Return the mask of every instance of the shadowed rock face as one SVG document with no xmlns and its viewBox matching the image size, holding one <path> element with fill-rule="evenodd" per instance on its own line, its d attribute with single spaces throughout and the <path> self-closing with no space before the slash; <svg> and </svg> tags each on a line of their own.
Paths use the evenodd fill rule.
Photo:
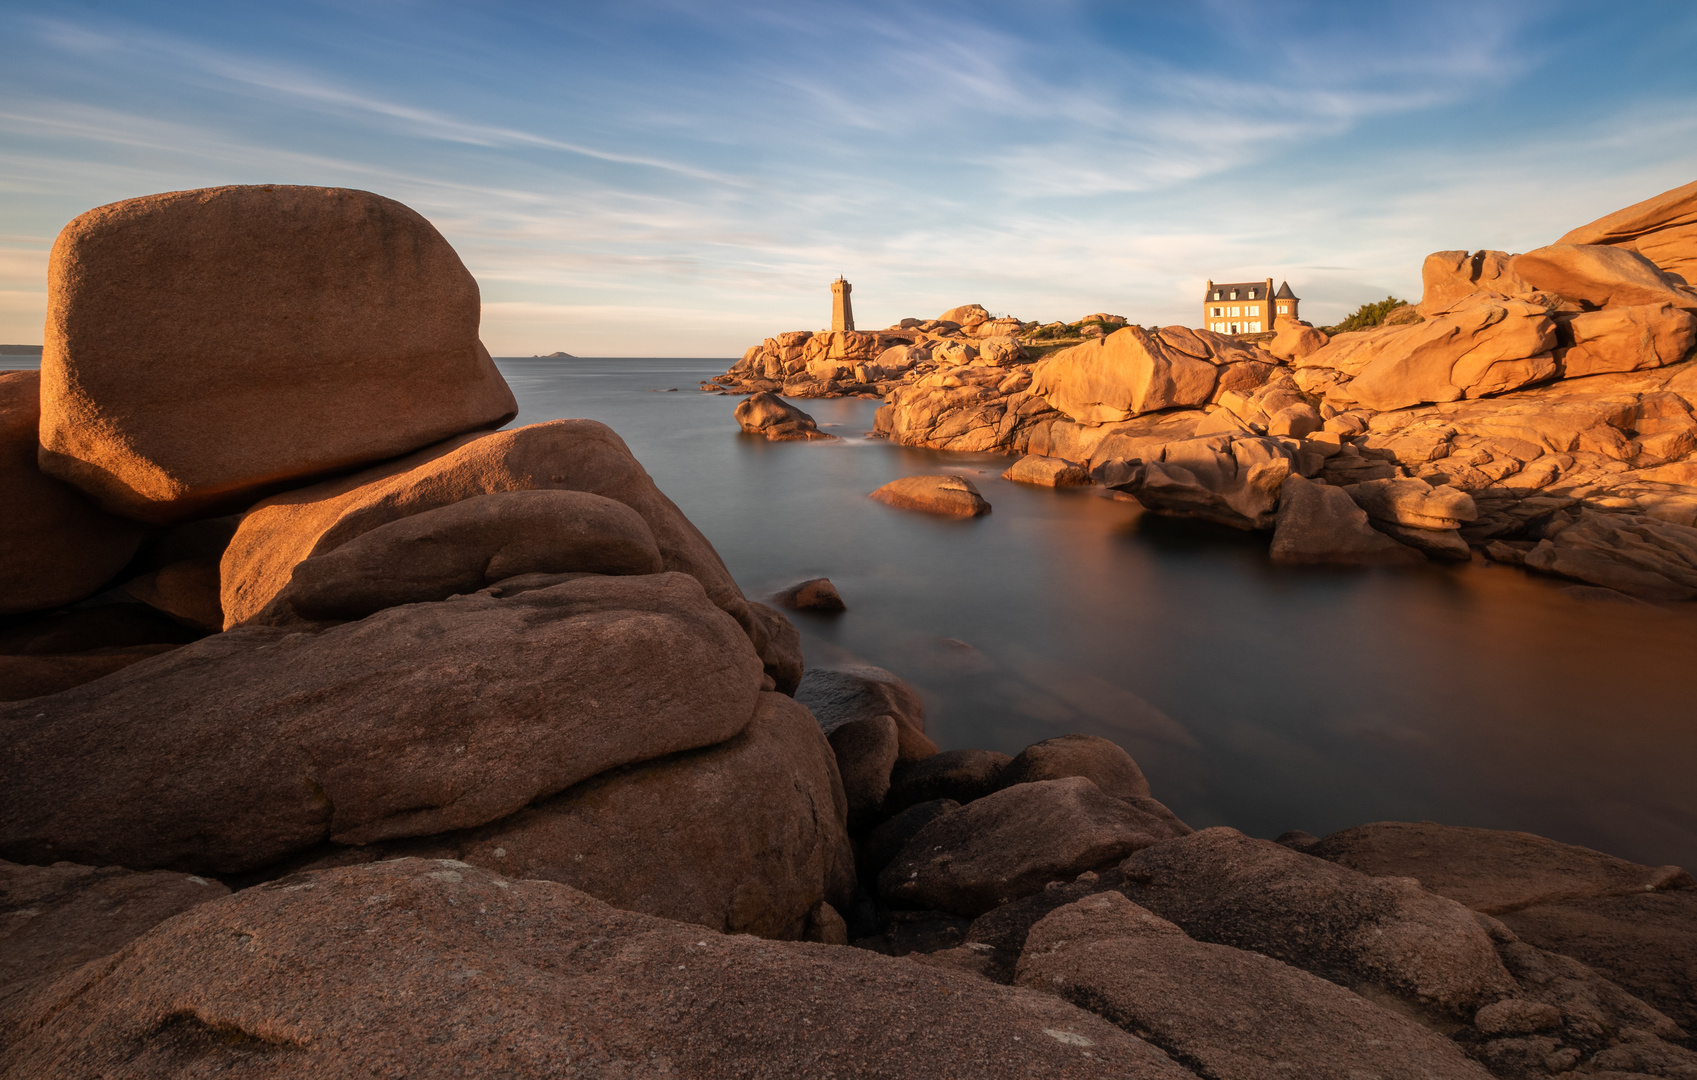
<svg viewBox="0 0 1697 1080">
<path fill-rule="evenodd" d="M 916 834 L 879 876 L 880 894 L 904 904 L 973 916 L 1043 888 L 1049 880 L 1068 878 L 1186 831 L 1175 819 L 1101 793 L 1089 779 L 1074 777 L 1011 786 L 934 819 Z"/>
<path fill-rule="evenodd" d="M 1354 565 L 1418 564 L 1423 556 L 1371 527 L 1368 515 L 1344 489 L 1321 485 L 1293 474 L 1284 480 L 1271 553 L 1273 562 L 1296 565 L 1309 564 Z"/>
<path fill-rule="evenodd" d="M 610 768 L 723 741 L 744 730 L 753 715 L 761 681 L 761 665 L 742 632 L 686 574 L 636 577 L 588 577 L 503 600 L 484 595 L 396 608 L 312 635 L 254 627 L 219 634 L 52 697 L 0 708 L 0 731 L 9 748 L 10 776 L 0 788 L 0 856 L 29 861 L 59 860 L 232 873 L 261 867 L 324 842 L 363 843 L 481 825 Z"/>
<path fill-rule="evenodd" d="M 1417 1076 L 1440 1080 L 1485 1080 L 1490 1075 L 1451 1041 L 1325 980 L 1259 954 L 1193 940 L 1178 927 L 1113 892 L 1106 892 L 1060 907 L 1032 926 L 1018 963 L 1016 982 L 1079 1003 L 1153 1043 L 1201 1075 L 1228 1080 L 1252 1080 L 1285 1074 L 1346 1080 L 1366 1075 Z"/>
<path fill-rule="evenodd" d="M 22 1031 L 17 1022 L 32 994 L 81 965 L 113 953 L 160 922 L 208 901 L 229 895 L 229 889 L 216 881 L 163 871 L 140 873 L 117 867 L 98 868 L 65 863 L 48 866 L 28 866 L 0 861 L 0 1051 Z"/>
<path fill-rule="evenodd" d="M 771 392 L 757 392 L 738 404 L 733 414 L 744 431 L 761 435 L 772 441 L 788 441 L 835 438 L 818 430 L 815 420 L 808 414 Z"/>
<path fill-rule="evenodd" d="M 654 1075 L 659 1067 L 683 1076 L 818 1075 L 822 1062 L 846 1075 L 926 1076 L 947 1061 L 952 1075 L 989 1078 L 1131 1077 L 1140 1080 L 1190 1080 L 1191 1075 L 1149 1044 L 1058 998 L 857 950 L 720 935 L 611 908 L 565 885 L 503 878 L 461 863 L 410 859 L 295 876 L 200 907 L 140 938 L 104 966 L 37 998 L 24 1035 L 8 1052 L 4 1076 L 45 1080 L 115 1070 L 136 1078 L 177 1076 L 190 1066 L 259 1075 L 356 1076 L 379 1070 L 420 1077 L 458 1072 L 525 1078 L 556 1077 L 573 1068 L 587 1075 Z M 310 978 L 277 978 L 281 970 L 311 971 Z"/>
<path fill-rule="evenodd" d="M 81 600 L 95 592 L 127 564 L 142 542 L 143 530 L 138 524 L 99 510 L 81 491 L 40 471 L 38 460 L 40 372 L 0 372 L 0 505 L 6 509 L 0 520 L 0 616 L 44 610 Z"/>
<path fill-rule="evenodd" d="M 477 338 L 480 313 L 478 285 L 440 234 L 417 213 L 390 199 L 350 189 L 265 185 L 176 192 L 133 199 L 88 211 L 65 227 L 52 249 L 43 362 L 43 469 L 83 489 L 108 509 L 151 523 L 170 523 L 223 504 L 238 507 L 291 482 L 404 454 L 462 432 L 499 426 L 517 414 L 514 398 Z"/>
<path fill-rule="evenodd" d="M 807 931 L 809 914 L 823 901 L 846 909 L 854 889 L 853 857 L 845 829 L 845 803 L 830 749 L 806 709 L 782 694 L 762 693 L 753 719 L 743 732 L 719 744 L 610 771 L 489 825 L 447 835 L 348 849 L 311 864 L 315 868 L 410 855 L 458 859 L 511 877 L 562 882 L 621 908 L 706 927 L 720 933 L 751 933 L 765 938 L 798 939 Z"/>
<path fill-rule="evenodd" d="M 1515 985 L 1471 911 L 1401 878 L 1375 878 L 1223 828 L 1211 828 L 1134 853 L 1119 865 L 1126 896 L 1178 925 L 1194 938 L 1262 953 L 1346 985 L 1371 985 L 1464 1015 L 1514 992 Z"/>
</svg>

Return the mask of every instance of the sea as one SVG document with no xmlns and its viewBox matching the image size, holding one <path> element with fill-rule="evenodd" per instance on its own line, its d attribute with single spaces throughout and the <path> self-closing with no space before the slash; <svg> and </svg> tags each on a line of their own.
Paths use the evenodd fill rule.
<svg viewBox="0 0 1697 1080">
<path fill-rule="evenodd" d="M 521 406 L 515 424 L 591 417 L 616 429 L 656 482 L 711 541 L 746 594 L 759 600 L 800 579 L 828 576 L 848 604 L 843 614 L 793 613 L 809 665 L 877 664 L 913 684 L 925 700 L 927 733 L 944 749 L 979 747 L 1008 753 L 1068 731 L 1102 736 L 1123 746 L 1141 765 L 1158 797 L 1194 827 L 1228 825 L 1261 838 L 1299 829 L 1318 835 L 1361 823 L 1396 819 L 1525 831 L 1655 865 L 1697 866 L 1697 604 L 1650 604 L 1577 595 L 1561 581 L 1486 562 L 1393 569 L 1286 568 L 1268 562 L 1268 537 L 1158 516 L 1097 489 L 1044 489 L 1001 480 L 1011 457 L 911 449 L 868 437 L 877 400 L 798 400 L 835 441 L 772 443 L 740 432 L 732 414 L 740 399 L 698 389 L 731 359 L 497 359 Z M 962 522 L 889 508 L 866 496 L 896 477 L 945 471 L 972 479 L 994 510 Z M 35 366 L 35 358 L 5 357 L 7 367 Z"/>
</svg>

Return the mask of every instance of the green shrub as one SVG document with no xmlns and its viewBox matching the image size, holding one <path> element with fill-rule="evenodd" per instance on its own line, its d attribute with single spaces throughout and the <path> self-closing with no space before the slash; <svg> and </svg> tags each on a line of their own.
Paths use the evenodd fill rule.
<svg viewBox="0 0 1697 1080">
<path fill-rule="evenodd" d="M 1388 295 L 1384 300 L 1374 303 L 1363 304 L 1356 311 L 1334 326 L 1321 328 L 1329 335 L 1361 330 L 1380 325 L 1391 311 L 1408 302 Z"/>
</svg>

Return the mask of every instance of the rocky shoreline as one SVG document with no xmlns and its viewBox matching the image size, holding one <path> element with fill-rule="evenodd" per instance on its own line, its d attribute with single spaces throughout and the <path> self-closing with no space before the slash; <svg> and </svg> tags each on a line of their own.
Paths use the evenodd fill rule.
<svg viewBox="0 0 1697 1080">
<path fill-rule="evenodd" d="M 102 207 L 72 222 L 54 248 L 43 372 L 0 375 L 9 505 L 0 713 L 0 1077 L 240 1075 L 1346 1077 L 1697 1076 L 1697 883 L 1679 867 L 1649 867 L 1522 833 L 1396 822 L 1271 841 L 1181 822 L 1120 746 L 1068 734 L 1007 754 L 935 745 L 918 694 L 895 673 L 867 666 L 804 667 L 798 631 L 777 608 L 745 597 L 709 544 L 604 424 L 571 419 L 501 430 L 516 406 L 477 338 L 477 286 L 433 227 L 402 205 L 361 191 L 267 186 L 170 193 Z M 1148 501 L 1181 485 L 1178 444 L 1216 441 L 1278 504 L 1212 491 L 1193 508 L 1295 536 L 1293 521 L 1404 514 L 1400 528 L 1446 534 L 1464 522 L 1461 498 L 1397 474 L 1330 483 L 1346 441 L 1320 438 L 1346 410 L 1267 389 L 1289 372 L 1244 346 L 1122 328 L 1024 366 L 1015 334 L 981 333 L 971 349 L 1050 414 L 1007 430 L 1103 452 L 1016 465 L 1041 483 L 1106 479 Z M 1125 355 L 1176 360 L 1161 386 L 1243 403 L 1245 428 L 1163 440 L 1166 456 L 1131 453 L 1137 421 L 1164 433 L 1220 415 L 1223 405 L 1105 420 Z M 983 513 L 965 482 L 891 486 L 891 504 Z M 783 439 L 823 437 L 779 399 L 739 407 L 741 423 Z M 985 388 L 915 360 L 891 395 Z M 842 610 L 845 599 L 820 578 L 773 599 L 795 609 Z M 892 347 L 948 355 L 965 322 L 949 318 Z M 1388 469 L 1369 421 L 1346 445 L 1360 459 Z M 177 327 L 169 351 L 149 345 L 146 318 Z M 228 342 L 252 344 L 253 362 L 233 379 Z M 231 281 L 227 265 L 262 266 L 259 282 Z M 1302 436 L 1272 431 L 1329 408 Z"/>
<path fill-rule="evenodd" d="M 1487 558 L 1651 601 L 1697 599 L 1697 364 L 1697 295 L 1686 279 L 1697 272 L 1697 187 L 1695 182 L 1573 230 L 1551 245 L 1519 256 L 1491 250 L 1437 252 L 1424 259 L 1422 302 L 1392 313 L 1382 326 L 1332 337 L 1288 318 L 1261 344 L 1183 326 L 1141 327 L 1101 314 L 1065 327 L 994 318 L 976 304 L 874 333 L 783 333 L 754 347 L 712 386 L 736 393 L 881 397 L 875 433 L 903 445 L 1026 456 L 1008 475 L 1040 484 L 1073 468 L 1153 511 L 1274 533 L 1273 558 L 1284 562 L 1349 564 Z"/>
</svg>

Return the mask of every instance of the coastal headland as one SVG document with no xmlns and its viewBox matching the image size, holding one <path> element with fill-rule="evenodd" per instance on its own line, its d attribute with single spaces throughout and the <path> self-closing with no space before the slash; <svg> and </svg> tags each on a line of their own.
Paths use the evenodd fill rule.
<svg viewBox="0 0 1697 1080">
<path fill-rule="evenodd" d="M 1396 821 L 1269 839 L 1184 823 L 1124 748 L 1095 735 L 1059 734 L 1011 754 L 934 743 L 920 696 L 895 672 L 865 665 L 807 666 L 791 619 L 744 593 L 704 537 L 607 425 L 567 419 L 510 428 L 516 400 L 479 339 L 479 286 L 432 224 L 399 202 L 351 189 L 259 185 L 151 195 L 90 210 L 66 226 L 53 249 L 42 371 L 0 374 L 6 503 L 0 597 L 0 1076 L 539 1076 L 1392 1077 L 1697 1077 L 1697 882 L 1679 866 L 1649 866 L 1525 833 Z M 1264 344 L 1104 315 L 1038 328 L 970 306 L 885 331 L 776 334 L 713 385 L 748 394 L 734 421 L 782 441 L 830 437 L 780 396 L 878 395 L 878 432 L 906 445 L 1015 454 L 1014 480 L 1113 488 L 1153 510 L 1273 532 L 1273 557 L 1296 562 L 1493 558 L 1659 602 L 1697 598 L 1697 291 L 1696 183 L 1523 254 L 1445 252 L 1428 258 L 1422 304 L 1371 330 L 1334 336 L 1291 322 Z M 887 484 L 889 504 L 971 517 L 989 510 L 969 480 Z M 821 578 L 785 590 L 781 605 L 840 612 L 846 599 Z"/>
</svg>

